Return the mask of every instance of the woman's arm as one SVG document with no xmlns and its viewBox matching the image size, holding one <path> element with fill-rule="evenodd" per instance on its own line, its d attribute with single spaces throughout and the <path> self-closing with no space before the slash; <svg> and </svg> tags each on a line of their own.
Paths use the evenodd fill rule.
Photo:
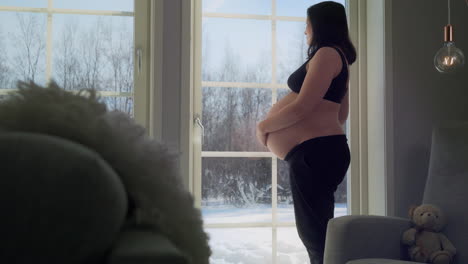
<svg viewBox="0 0 468 264">
<path fill-rule="evenodd" d="M 274 104 L 269 111 L 266 118 L 267 118 L 278 112 L 280 110 L 285 106 L 292 102 L 296 98 L 297 94 L 290 92 L 285 96 Z"/>
<path fill-rule="evenodd" d="M 268 133 L 280 130 L 293 125 L 308 116 L 315 108 L 322 99 L 327 91 L 334 77 L 338 74 L 341 69 L 341 57 L 335 49 L 328 47 L 323 47 L 318 50 L 313 58 L 309 62 L 309 68 L 307 72 L 299 94 L 294 101 L 289 104 L 272 116 L 259 123 L 259 130 L 265 133 Z"/>
<path fill-rule="evenodd" d="M 295 100 L 297 94 L 290 92 L 276 103 L 272 106 L 267 115 L 266 118 L 267 119 Z M 266 146 L 267 136 L 267 134 L 260 130 L 260 123 L 257 124 L 257 128 L 256 135 L 260 143 Z"/>
</svg>

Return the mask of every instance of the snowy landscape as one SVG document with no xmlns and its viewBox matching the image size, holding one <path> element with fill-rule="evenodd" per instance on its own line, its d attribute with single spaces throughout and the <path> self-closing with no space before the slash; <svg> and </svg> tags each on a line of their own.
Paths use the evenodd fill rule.
<svg viewBox="0 0 468 264">
<path fill-rule="evenodd" d="M 308 263 L 307 254 L 303 245 L 299 238 L 295 227 L 275 227 L 276 233 L 276 241 L 273 241 L 272 208 L 265 206 L 261 206 L 254 208 L 248 208 L 222 207 L 210 206 L 202 209 L 206 230 L 209 234 L 210 238 L 210 245 L 213 253 L 209 263 L 216 264 L 269 264 L 273 263 L 272 256 L 273 245 L 275 244 L 277 250 L 276 259 L 276 263 L 281 264 L 299 264 Z M 277 222 L 282 223 L 294 223 L 294 212 L 292 206 L 279 205 L 277 212 Z M 266 227 L 232 228 L 209 228 L 210 224 L 216 224 L 225 223 L 232 223 L 236 224 L 241 223 L 264 223 Z M 346 204 L 336 204 L 335 209 L 335 217 L 342 216 L 347 214 L 347 209 Z"/>
</svg>

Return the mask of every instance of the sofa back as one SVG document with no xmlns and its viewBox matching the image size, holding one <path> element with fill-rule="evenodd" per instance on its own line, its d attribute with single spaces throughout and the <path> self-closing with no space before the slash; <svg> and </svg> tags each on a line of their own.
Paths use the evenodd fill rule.
<svg viewBox="0 0 468 264">
<path fill-rule="evenodd" d="M 61 138 L 31 133 L 0 133 L 0 263 L 58 263 L 100 263 L 120 231 L 127 213 L 127 198 L 125 190 L 119 178 L 106 162 L 97 154 L 83 146 Z"/>
</svg>

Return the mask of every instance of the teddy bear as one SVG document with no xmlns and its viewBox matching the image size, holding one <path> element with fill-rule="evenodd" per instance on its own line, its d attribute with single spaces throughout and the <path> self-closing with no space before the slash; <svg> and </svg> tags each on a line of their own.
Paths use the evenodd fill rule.
<svg viewBox="0 0 468 264">
<path fill-rule="evenodd" d="M 413 227 L 405 231 L 402 236 L 402 243 L 409 247 L 408 252 L 411 260 L 424 263 L 441 264 L 447 264 L 451 263 L 456 252 L 456 248 L 441 231 L 446 226 L 446 219 L 441 209 L 434 205 L 430 204 L 422 204 L 422 205 L 410 207 L 409 216 L 412 221 Z"/>
</svg>

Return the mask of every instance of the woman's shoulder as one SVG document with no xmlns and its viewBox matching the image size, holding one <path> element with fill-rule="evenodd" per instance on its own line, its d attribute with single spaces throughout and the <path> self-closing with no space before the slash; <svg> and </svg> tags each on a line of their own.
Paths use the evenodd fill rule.
<svg viewBox="0 0 468 264">
<path fill-rule="evenodd" d="M 307 69 L 311 64 L 316 63 L 322 64 L 325 63 L 335 65 L 337 69 L 342 67 L 342 60 L 340 55 L 339 52 L 336 47 L 330 46 L 324 46 L 319 48 L 315 51 L 313 57 L 308 61 Z"/>
<path fill-rule="evenodd" d="M 332 46 L 323 46 L 319 48 L 318 48 L 313 57 L 318 57 L 322 59 L 326 58 L 327 59 L 336 59 L 341 61 L 341 57 L 339 52 L 339 48 Z"/>
</svg>

